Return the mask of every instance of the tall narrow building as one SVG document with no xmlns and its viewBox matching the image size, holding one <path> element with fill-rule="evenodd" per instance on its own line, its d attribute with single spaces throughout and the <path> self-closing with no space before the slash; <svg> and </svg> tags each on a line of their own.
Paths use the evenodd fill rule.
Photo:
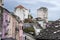
<svg viewBox="0 0 60 40">
<path fill-rule="evenodd" d="M 46 7 L 42 7 L 38 9 L 37 12 L 37 17 L 41 19 L 43 21 L 39 21 L 43 28 L 46 28 L 46 24 L 48 21 L 48 9 Z"/>
<path fill-rule="evenodd" d="M 9 23 L 7 28 L 6 29 L 6 34 L 7 32 L 6 37 L 7 38 L 11 40 L 15 40 L 16 38 L 17 33 L 15 31 L 16 26 L 18 29 L 18 22 L 16 18 L 17 16 L 13 14 L 15 13 L 9 13 L 8 15 L 8 19 Z"/>
<path fill-rule="evenodd" d="M 6 27 L 8 26 L 8 19 L 7 21 L 8 17 L 9 12 L 10 13 L 7 9 L 2 7 L 1 5 L 0 7 L 0 36 L 3 38 L 5 38 Z"/>
<path fill-rule="evenodd" d="M 20 5 L 16 7 L 15 10 L 15 15 L 19 16 L 21 20 L 23 20 L 28 18 L 29 10 L 24 7 L 21 5 Z"/>
</svg>

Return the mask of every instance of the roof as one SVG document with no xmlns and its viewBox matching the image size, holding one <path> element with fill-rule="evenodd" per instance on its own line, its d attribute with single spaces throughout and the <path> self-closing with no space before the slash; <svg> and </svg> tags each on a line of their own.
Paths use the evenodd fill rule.
<svg viewBox="0 0 60 40">
<path fill-rule="evenodd" d="M 26 8 L 21 5 L 19 5 L 15 8 L 19 8 L 23 9 L 23 8 L 27 10 Z"/>
<path fill-rule="evenodd" d="M 57 20 L 55 21 L 60 21 L 60 18 Z"/>
<path fill-rule="evenodd" d="M 46 7 L 42 7 L 38 9 L 36 10 L 38 10 L 42 9 L 47 11 L 48 9 Z"/>
</svg>

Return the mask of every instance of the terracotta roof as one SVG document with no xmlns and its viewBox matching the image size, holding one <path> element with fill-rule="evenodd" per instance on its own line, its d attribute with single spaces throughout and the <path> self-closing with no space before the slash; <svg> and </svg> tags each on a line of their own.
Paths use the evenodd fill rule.
<svg viewBox="0 0 60 40">
<path fill-rule="evenodd" d="M 26 8 L 21 5 L 19 5 L 15 8 L 21 8 L 22 9 L 23 8 L 27 10 Z"/>
</svg>

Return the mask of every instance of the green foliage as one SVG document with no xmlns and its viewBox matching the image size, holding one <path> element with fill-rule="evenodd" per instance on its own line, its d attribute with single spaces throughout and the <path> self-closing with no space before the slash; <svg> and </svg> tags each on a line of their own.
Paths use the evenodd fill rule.
<svg viewBox="0 0 60 40">
<path fill-rule="evenodd" d="M 22 30 L 27 33 L 32 32 L 34 32 L 34 28 L 33 27 L 29 27 Z"/>
<path fill-rule="evenodd" d="M 28 15 L 28 19 L 32 19 L 34 17 L 32 15 Z"/>
<path fill-rule="evenodd" d="M 31 19 L 26 19 L 25 18 L 24 23 L 32 23 L 34 21 Z"/>
<path fill-rule="evenodd" d="M 25 18 L 24 23 L 28 23 L 28 19 L 26 19 Z"/>
</svg>

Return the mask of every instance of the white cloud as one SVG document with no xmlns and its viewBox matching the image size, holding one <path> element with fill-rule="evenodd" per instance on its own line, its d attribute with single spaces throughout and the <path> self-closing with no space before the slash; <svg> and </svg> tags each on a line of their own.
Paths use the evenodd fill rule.
<svg viewBox="0 0 60 40">
<path fill-rule="evenodd" d="M 41 4 L 42 4 L 42 7 L 43 5 L 47 7 L 49 11 L 48 11 L 50 15 L 54 15 L 55 14 L 55 16 L 58 15 L 59 13 L 56 12 L 60 12 L 59 10 L 60 10 L 60 0 L 4 0 L 4 1 L 9 3 L 9 2 L 12 2 L 13 3 L 15 2 L 15 3 L 18 3 L 18 6 L 20 3 L 23 4 L 30 9 L 31 8 L 31 10 L 35 10 L 35 11 L 32 11 L 33 14 L 34 14 L 33 16 L 37 13 L 35 11 L 36 11 L 36 9 L 38 9 L 38 7 L 41 7 Z M 31 7 L 28 7 L 26 4 L 30 5 Z M 41 3 L 40 5 L 37 4 Z M 46 5 L 43 4 L 44 2 Z M 53 17 L 51 16 L 53 20 Z M 32 9 L 33 7 L 34 9 Z M 36 5 L 37 5 L 37 8 Z M 53 8 L 52 5 L 53 5 Z M 33 6 L 33 5 L 35 5 Z M 54 6 L 54 5 L 56 5 Z M 16 4 L 15 4 L 16 5 Z M 32 5 L 32 6 L 31 5 Z M 35 7 L 34 7 L 35 6 Z M 58 17 L 57 18 L 58 18 Z"/>
<path fill-rule="evenodd" d="M 15 1 L 19 3 L 23 3 L 32 4 L 37 4 L 39 2 L 44 2 L 53 4 L 57 6 L 60 6 L 60 0 L 9 0 L 10 1 Z M 5 0 L 7 1 L 9 1 L 7 0 Z"/>
<path fill-rule="evenodd" d="M 55 5 L 60 6 L 60 0 L 13 0 L 19 2 L 20 3 L 21 2 L 31 4 L 35 4 L 39 2 L 44 2 L 51 3 Z"/>
<path fill-rule="evenodd" d="M 32 4 L 34 5 L 39 3 L 37 2 L 43 2 L 48 3 L 54 5 L 56 5 L 56 7 L 52 8 L 54 7 L 50 8 L 48 8 L 53 10 L 56 9 L 58 10 L 60 7 L 60 0 L 14 0 L 17 1 L 19 3 L 25 3 L 31 5 L 29 4 L 33 5 Z"/>
</svg>

